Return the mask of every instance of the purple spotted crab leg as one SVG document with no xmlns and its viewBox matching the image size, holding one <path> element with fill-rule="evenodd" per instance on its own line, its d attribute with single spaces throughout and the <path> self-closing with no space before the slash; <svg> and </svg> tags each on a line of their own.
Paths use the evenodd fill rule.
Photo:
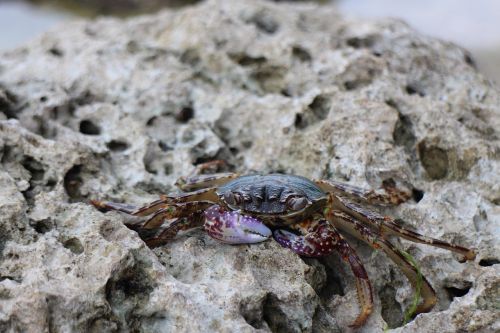
<svg viewBox="0 0 500 333">
<path fill-rule="evenodd" d="M 355 279 L 358 297 L 361 307 L 360 313 L 350 327 L 360 327 L 366 320 L 372 311 L 373 307 L 373 294 L 372 287 L 365 269 L 361 261 L 354 250 L 341 235 L 334 226 L 324 219 L 318 219 L 304 222 L 291 226 L 298 231 L 302 235 L 297 235 L 291 232 L 279 229 L 274 231 L 274 239 L 282 246 L 290 249 L 299 255 L 307 257 L 321 257 L 329 255 L 335 250 L 345 262 L 349 264 Z"/>
</svg>

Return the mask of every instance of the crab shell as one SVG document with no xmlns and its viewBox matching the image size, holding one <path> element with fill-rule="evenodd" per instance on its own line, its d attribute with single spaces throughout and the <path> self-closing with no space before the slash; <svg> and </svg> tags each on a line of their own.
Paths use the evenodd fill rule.
<svg viewBox="0 0 500 333">
<path fill-rule="evenodd" d="M 314 213 L 321 210 L 327 203 L 327 194 L 314 183 L 306 178 L 300 176 L 277 174 L 264 175 L 257 175 L 242 176 L 219 187 L 216 192 L 222 205 L 227 209 L 233 211 L 237 211 L 244 215 L 250 215 L 258 218 L 268 225 L 275 226 L 281 226 L 300 221 Z"/>
</svg>

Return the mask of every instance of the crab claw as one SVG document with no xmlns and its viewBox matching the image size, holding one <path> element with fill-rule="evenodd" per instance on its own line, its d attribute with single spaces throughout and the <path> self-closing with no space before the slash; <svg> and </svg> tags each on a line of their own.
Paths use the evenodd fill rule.
<svg viewBox="0 0 500 333">
<path fill-rule="evenodd" d="M 266 240 L 272 235 L 271 230 L 266 227 L 260 220 L 249 216 L 239 214 L 238 212 L 228 211 L 218 205 L 214 205 L 204 211 L 205 219 L 204 228 L 211 237 L 225 243 L 234 244 L 244 244 L 261 242 Z"/>
</svg>

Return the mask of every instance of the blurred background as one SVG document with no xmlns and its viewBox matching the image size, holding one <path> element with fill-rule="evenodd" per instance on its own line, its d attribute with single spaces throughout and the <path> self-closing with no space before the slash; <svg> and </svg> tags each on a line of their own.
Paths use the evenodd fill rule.
<svg viewBox="0 0 500 333">
<path fill-rule="evenodd" d="M 425 34 L 454 42 L 470 50 L 481 71 L 498 84 L 500 77 L 500 0 L 406 0 L 320 0 L 315 2 L 320 4 L 335 3 L 343 14 L 350 16 L 373 18 L 392 17 L 403 19 L 416 29 Z M 0 52 L 19 46 L 45 31 L 63 22 L 81 17 L 95 17 L 105 15 L 110 15 L 122 17 L 154 12 L 162 8 L 177 8 L 195 3 L 200 0 L 0 0 Z"/>
</svg>

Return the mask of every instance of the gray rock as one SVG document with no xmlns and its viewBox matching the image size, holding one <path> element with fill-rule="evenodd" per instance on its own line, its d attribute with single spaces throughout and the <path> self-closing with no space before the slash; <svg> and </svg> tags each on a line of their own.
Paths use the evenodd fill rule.
<svg viewBox="0 0 500 333">
<path fill-rule="evenodd" d="M 115 331 L 178 332 L 345 332 L 359 310 L 351 271 L 336 255 L 320 260 L 302 259 L 272 241 L 250 246 L 228 246 L 212 240 L 200 230 L 189 231 L 163 247 L 150 251 L 135 233 L 123 225 L 124 217 L 116 213 L 100 213 L 87 203 L 92 197 L 141 204 L 173 190 L 174 179 L 190 172 L 195 164 L 212 159 L 225 159 L 239 172 L 284 172 L 335 179 L 361 186 L 377 186 L 388 177 L 404 178 L 415 187 L 415 200 L 384 212 L 404 219 L 404 224 L 423 233 L 478 249 L 476 262 L 462 264 L 448 251 L 394 240 L 420 263 L 422 271 L 438 292 L 439 302 L 431 314 L 422 314 L 395 332 L 490 332 L 499 331 L 500 171 L 500 93 L 473 68 L 466 52 L 455 45 L 420 35 L 403 23 L 395 20 L 366 21 L 341 17 L 333 7 L 310 4 L 279 4 L 257 1 L 209 1 L 199 6 L 126 20 L 104 19 L 71 23 L 38 38 L 27 46 L 0 54 L 0 212 L 0 332 L 102 332 Z M 402 325 L 403 315 L 414 294 L 408 282 L 387 257 L 348 237 L 364 262 L 376 291 L 375 311 L 360 332 L 377 332 Z"/>
</svg>

